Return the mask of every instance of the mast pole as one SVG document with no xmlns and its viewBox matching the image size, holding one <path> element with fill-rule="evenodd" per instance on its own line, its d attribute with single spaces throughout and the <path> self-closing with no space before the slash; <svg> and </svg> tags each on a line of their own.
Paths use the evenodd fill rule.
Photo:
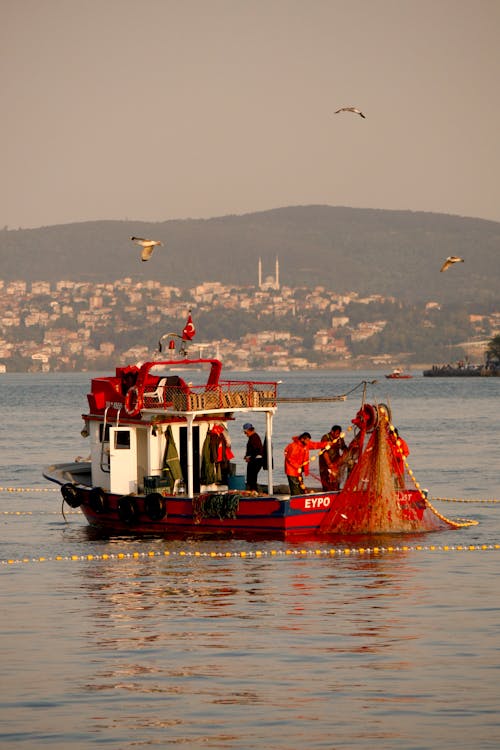
<svg viewBox="0 0 500 750">
<path fill-rule="evenodd" d="M 193 430 L 194 414 L 191 413 L 186 414 L 187 426 L 187 489 L 188 497 L 193 498 L 194 494 L 193 469 Z"/>
<path fill-rule="evenodd" d="M 266 411 L 266 430 L 267 444 L 268 488 L 268 493 L 269 495 L 273 494 L 274 490 L 273 485 L 273 463 L 272 456 L 273 458 L 272 447 L 272 435 L 273 415 L 273 411 Z"/>
</svg>

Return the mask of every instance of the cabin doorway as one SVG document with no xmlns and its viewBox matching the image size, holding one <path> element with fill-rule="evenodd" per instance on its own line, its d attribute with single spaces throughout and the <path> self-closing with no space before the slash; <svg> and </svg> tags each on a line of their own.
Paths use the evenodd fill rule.
<svg viewBox="0 0 500 750">
<path fill-rule="evenodd" d="M 198 425 L 192 425 L 193 456 L 193 491 L 197 494 L 200 490 L 200 431 Z M 179 430 L 180 465 L 184 479 L 187 481 L 187 427 L 181 426 Z"/>
</svg>

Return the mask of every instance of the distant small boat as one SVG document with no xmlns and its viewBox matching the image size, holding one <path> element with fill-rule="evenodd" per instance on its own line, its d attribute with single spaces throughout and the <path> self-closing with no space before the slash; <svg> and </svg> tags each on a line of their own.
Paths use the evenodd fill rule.
<svg viewBox="0 0 500 750">
<path fill-rule="evenodd" d="M 390 374 L 386 374 L 385 377 L 388 379 L 410 379 L 414 376 L 413 375 L 409 373 L 405 373 L 402 369 L 398 368 L 395 368 Z"/>
</svg>

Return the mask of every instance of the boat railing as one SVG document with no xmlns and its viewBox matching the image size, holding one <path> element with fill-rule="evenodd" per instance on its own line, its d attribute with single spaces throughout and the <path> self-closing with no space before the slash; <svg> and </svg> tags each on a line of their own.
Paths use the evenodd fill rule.
<svg viewBox="0 0 500 750">
<path fill-rule="evenodd" d="M 191 411 L 230 410 L 252 408 L 271 408 L 276 406 L 277 400 L 277 384 L 273 382 L 265 382 L 222 380 L 216 385 L 171 385 L 159 382 L 153 392 L 151 389 L 143 394 L 143 409 L 163 409 L 175 411 Z"/>
</svg>

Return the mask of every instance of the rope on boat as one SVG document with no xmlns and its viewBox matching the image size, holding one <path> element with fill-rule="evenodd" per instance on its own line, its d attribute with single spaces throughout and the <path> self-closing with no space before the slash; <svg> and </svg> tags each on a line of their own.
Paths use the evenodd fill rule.
<svg viewBox="0 0 500 750">
<path fill-rule="evenodd" d="M 478 521 L 471 519 L 459 519 L 453 520 L 448 518 L 442 514 L 433 506 L 428 497 L 427 491 L 422 489 L 408 463 L 407 458 L 403 453 L 398 443 L 396 443 L 398 450 L 403 461 L 407 472 L 428 508 L 441 520 L 446 523 L 455 528 L 461 528 L 478 525 Z M 389 424 L 389 430 L 397 437 L 394 426 L 395 425 Z"/>
<path fill-rule="evenodd" d="M 312 403 L 333 402 L 346 401 L 346 395 L 338 395 L 340 396 L 322 397 L 278 397 L 274 400 L 279 403 Z"/>
<path fill-rule="evenodd" d="M 375 557 L 386 554 L 428 551 L 433 552 L 452 552 L 483 551 L 500 550 L 500 543 L 492 544 L 448 545 L 410 545 L 379 547 L 375 547 L 312 549 L 300 549 L 237 551 L 216 551 L 204 552 L 187 550 L 175 551 L 166 550 L 141 552 L 137 551 L 129 552 L 77 555 L 46 557 L 45 556 L 0 560 L 0 565 L 14 565 L 24 563 L 71 562 L 140 560 L 163 558 L 201 558 L 224 559 L 233 558 L 246 559 L 277 558 L 294 559 L 343 558 L 356 555 L 363 557 Z"/>
<path fill-rule="evenodd" d="M 367 386 L 375 384 L 378 381 L 374 380 L 370 381 L 363 380 L 346 393 L 332 396 L 318 397 L 306 397 L 302 396 L 298 397 L 283 397 L 279 396 L 273 400 L 273 402 L 282 403 L 312 403 L 335 402 L 345 401 L 347 397 L 361 387 L 366 391 Z"/>
</svg>

